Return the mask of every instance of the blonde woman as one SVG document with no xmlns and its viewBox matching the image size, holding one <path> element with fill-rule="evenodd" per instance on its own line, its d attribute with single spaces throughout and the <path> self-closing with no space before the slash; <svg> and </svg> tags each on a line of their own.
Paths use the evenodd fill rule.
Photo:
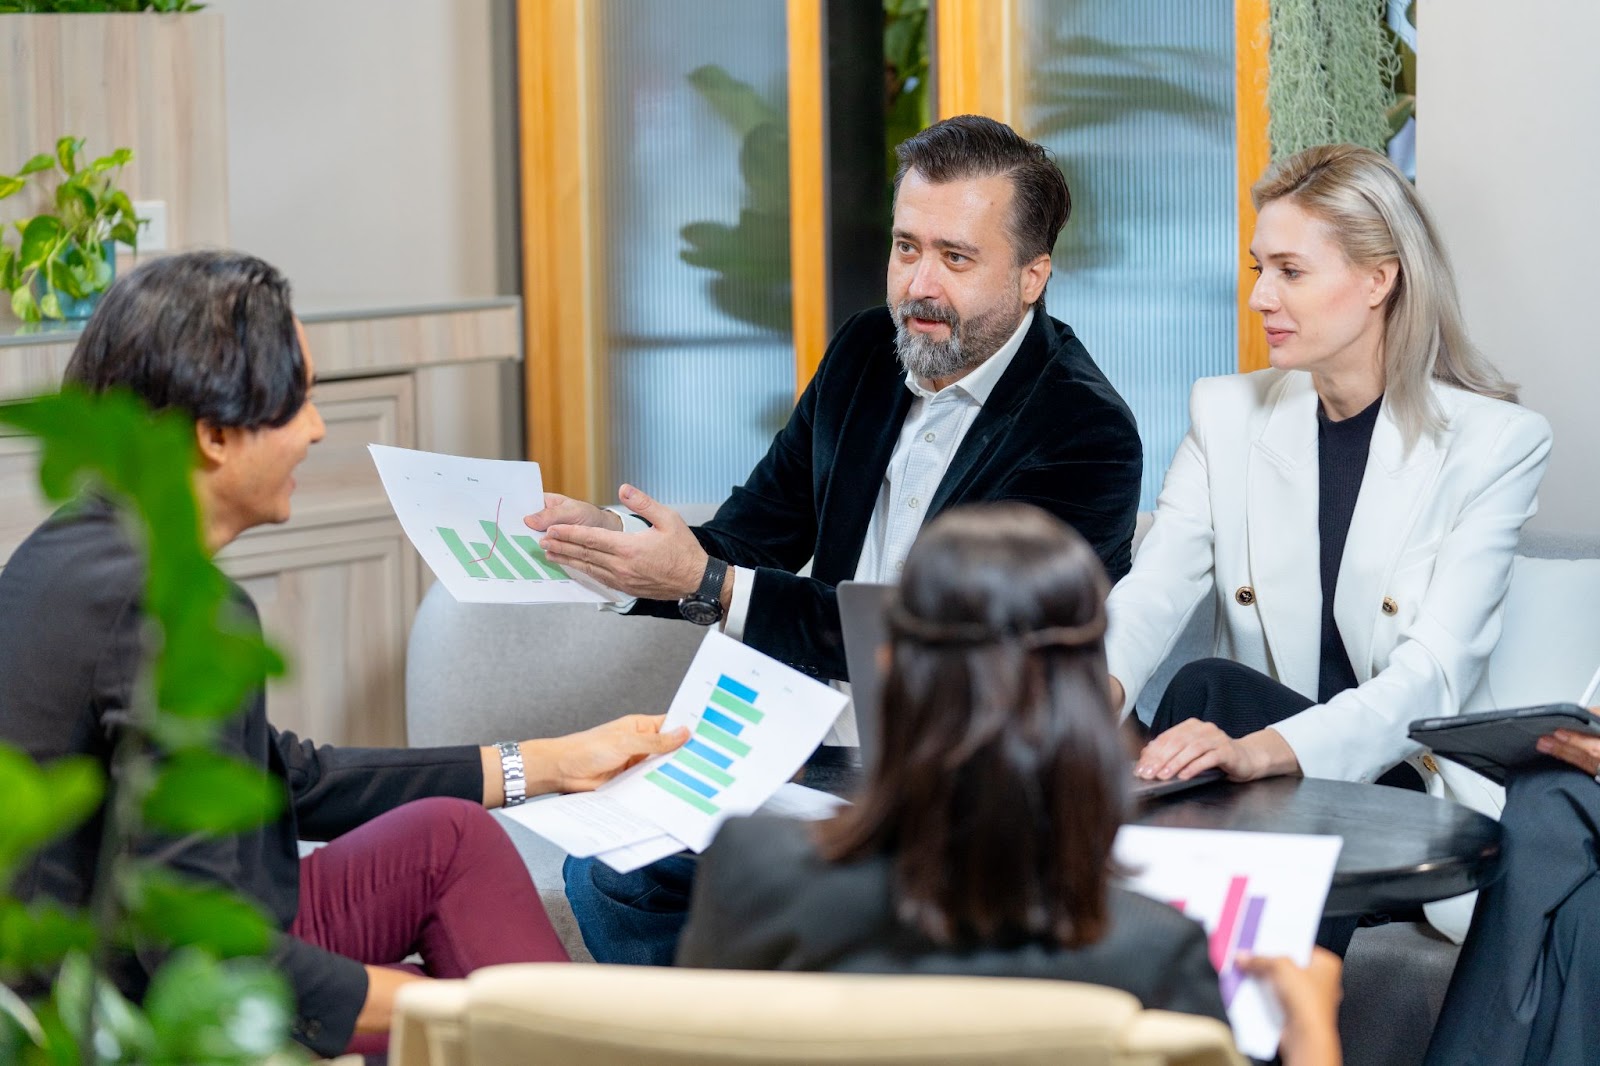
<svg viewBox="0 0 1600 1066">
<path fill-rule="evenodd" d="M 1259 214 L 1251 249 L 1258 277 L 1251 296 L 1272 354 L 1270 370 L 1197 382 L 1191 395 L 1191 427 L 1169 467 L 1153 526 L 1129 574 L 1110 594 L 1107 650 L 1115 703 L 1127 714 L 1194 610 L 1215 613 L 1216 655 L 1182 669 L 1157 707 L 1136 771 L 1146 778 L 1188 777 L 1218 767 L 1235 781 L 1285 774 L 1407 785 L 1486 806 L 1485 781 L 1463 768 L 1435 763 L 1407 738 L 1406 725 L 1415 718 L 1457 713 L 1496 642 L 1519 529 L 1532 513 L 1552 440 L 1546 419 L 1517 405 L 1514 391 L 1467 341 L 1444 249 L 1412 186 L 1381 154 L 1342 144 L 1308 149 L 1275 165 L 1251 191 Z"/>
</svg>

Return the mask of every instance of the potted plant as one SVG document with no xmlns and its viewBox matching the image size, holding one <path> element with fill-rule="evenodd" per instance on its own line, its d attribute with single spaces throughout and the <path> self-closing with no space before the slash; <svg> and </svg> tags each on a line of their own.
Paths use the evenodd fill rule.
<svg viewBox="0 0 1600 1066">
<path fill-rule="evenodd" d="M 57 141 L 54 154 L 41 153 L 28 160 L 15 175 L 0 175 L 0 200 L 25 189 L 31 176 L 59 170 L 62 176 L 53 193 L 54 209 L 14 223 L 20 241 L 13 247 L 0 233 L 0 288 L 10 293 L 12 313 L 25 322 L 88 318 L 100 294 L 110 286 L 116 269 L 112 241 L 119 241 L 136 250 L 139 223 L 130 198 L 116 184 L 121 170 L 134 156 L 130 148 L 120 148 L 81 167 L 78 160 L 84 140 L 66 135 Z"/>
</svg>

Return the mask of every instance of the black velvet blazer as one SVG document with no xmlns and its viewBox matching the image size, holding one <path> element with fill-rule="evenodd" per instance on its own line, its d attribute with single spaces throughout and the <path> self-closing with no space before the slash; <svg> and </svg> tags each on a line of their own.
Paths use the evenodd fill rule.
<svg viewBox="0 0 1600 1066">
<path fill-rule="evenodd" d="M 892 452 L 913 399 L 895 352 L 893 319 L 885 306 L 856 314 L 839 330 L 787 423 L 746 481 L 696 534 L 708 554 L 757 571 L 743 642 L 810 674 L 832 679 L 847 678 L 834 586 L 853 577 Z M 1006 500 L 1035 504 L 1068 522 L 1095 548 L 1114 582 L 1129 570 L 1142 471 L 1142 450 L 1133 415 L 1067 325 L 1048 316 L 1040 306 L 1018 351 L 965 436 L 927 512 L 928 519 L 957 504 Z M 635 612 L 676 617 L 676 603 L 640 600 Z M 809 559 L 813 576 L 796 576 Z"/>
</svg>

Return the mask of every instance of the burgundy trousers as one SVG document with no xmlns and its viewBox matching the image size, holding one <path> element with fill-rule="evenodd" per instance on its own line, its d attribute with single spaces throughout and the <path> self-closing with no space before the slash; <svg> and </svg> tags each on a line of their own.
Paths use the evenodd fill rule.
<svg viewBox="0 0 1600 1066">
<path fill-rule="evenodd" d="M 568 961 L 525 866 L 502 826 L 480 805 L 461 799 L 440 797 L 411 802 L 374 819 L 313 852 L 300 862 L 299 910 L 289 934 L 364 964 L 406 969 L 438 978 L 460 978 L 484 966 L 517 962 Z M 387 1034 L 357 1034 L 348 1051 L 369 1054 L 387 1049 Z M 421 968 L 402 961 L 414 954 L 421 956 Z"/>
</svg>

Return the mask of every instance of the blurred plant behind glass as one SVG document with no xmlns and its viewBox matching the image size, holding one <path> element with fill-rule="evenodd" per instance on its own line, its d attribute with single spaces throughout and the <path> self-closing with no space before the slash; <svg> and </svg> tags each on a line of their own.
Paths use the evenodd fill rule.
<svg viewBox="0 0 1600 1066">
<path fill-rule="evenodd" d="M 783 333 L 793 324 L 790 261 L 790 199 L 786 110 L 716 65 L 707 65 L 690 72 L 688 81 L 742 142 L 738 161 L 745 188 L 736 224 L 708 221 L 689 223 L 680 232 L 686 246 L 679 253 L 683 262 L 715 272 L 709 291 L 716 308 L 741 322 Z M 894 147 L 929 124 L 928 0 L 884 0 L 884 93 L 886 156 L 890 180 L 895 170 Z M 885 188 L 885 217 L 891 210 L 893 188 Z"/>
<path fill-rule="evenodd" d="M 40 482 L 47 498 L 60 503 L 92 488 L 116 502 L 132 538 L 146 549 L 144 612 L 151 657 L 135 687 L 132 725 L 120 731 L 110 761 L 117 787 L 107 792 L 105 770 L 93 756 L 66 757 L 40 767 L 18 750 L 0 744 L 0 792 L 6 807 L 0 822 L 0 1062 L 30 1066 L 112 1063 L 249 1063 L 305 1061 L 289 1038 L 291 999 L 285 979 L 260 958 L 278 932 L 257 905 L 213 885 L 183 878 L 142 855 L 156 838 L 235 835 L 279 816 L 285 793 L 262 769 L 214 750 L 218 729 L 283 662 L 254 629 L 235 624 L 230 585 L 205 553 L 192 487 L 193 427 L 174 414 L 153 416 L 131 395 L 66 392 L 22 403 L 0 405 L 0 423 L 37 438 L 41 445 Z M 102 815 L 98 866 L 87 908 L 38 900 L 26 904 L 7 894 L 29 857 L 97 816 Z M 163 959 L 140 1006 L 125 999 L 108 975 L 114 958 L 135 951 Z"/>
</svg>

